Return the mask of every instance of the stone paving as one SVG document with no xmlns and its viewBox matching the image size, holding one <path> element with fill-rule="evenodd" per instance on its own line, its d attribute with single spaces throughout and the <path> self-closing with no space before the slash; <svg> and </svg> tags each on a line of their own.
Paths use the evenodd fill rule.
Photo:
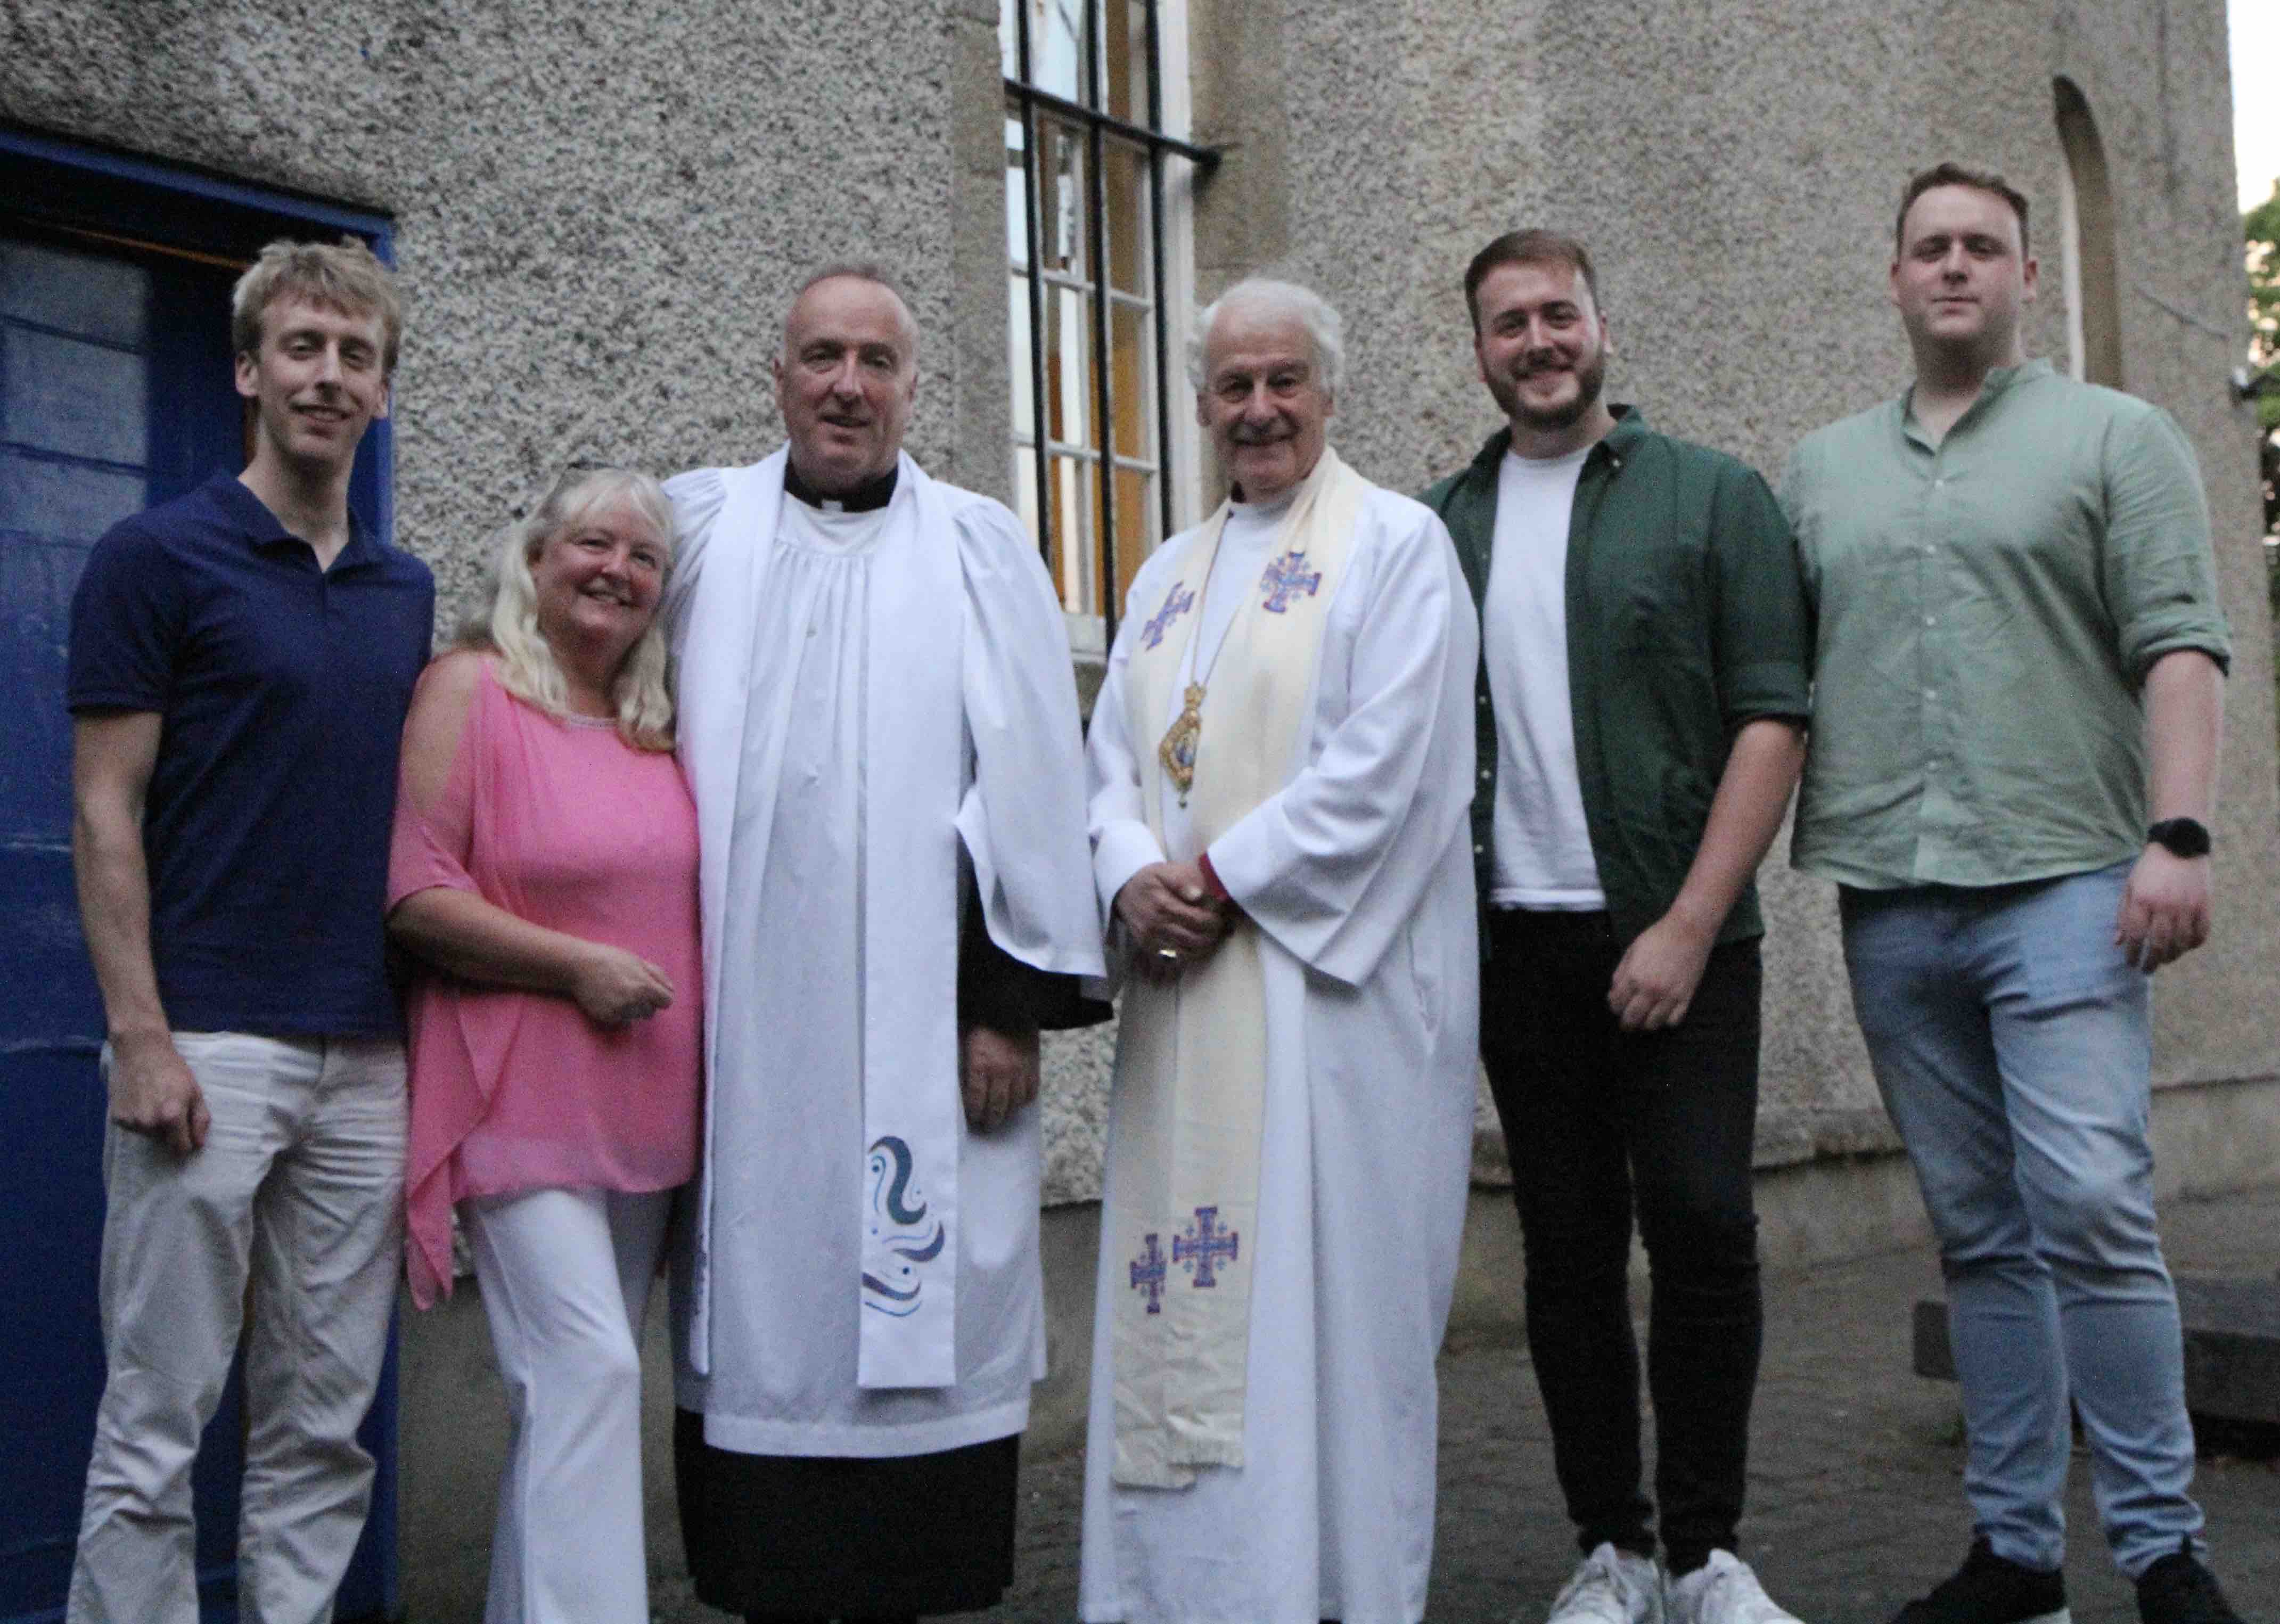
<svg viewBox="0 0 2280 1624">
<path fill-rule="evenodd" d="M 1954 1388 L 1911 1374 L 1907 1322 L 1911 1303 L 1940 1291 L 1937 1265 L 1929 1250 L 1767 1277 L 1768 1345 L 1756 1409 L 1745 1551 L 1772 1593 L 1809 1624 L 1883 1624 L 1899 1605 L 1952 1572 L 1969 1541 L 1960 1489 L 1960 1424 Z M 1551 1475 L 1548 1433 L 1523 1350 L 1507 1345 L 1452 1346 L 1441 1358 L 1440 1517 L 1430 1616 L 1438 1624 L 1539 1620 L 1575 1558 Z M 2247 1434 L 2205 1439 L 2195 1489 L 2207 1514 L 2213 1565 L 2249 1624 L 2280 1624 L 2280 1439 Z M 1075 1619 L 1081 1457 L 1027 1462 L 1016 1587 L 989 1618 L 998 1624 L 1068 1624 Z M 2163 1209 L 2164 1245 L 2176 1272 L 2260 1274 L 2280 1273 L 2280 1188 L 2213 1200 L 2173 1202 Z M 2069 1601 L 2076 1624 L 2129 1624 L 2137 1618 L 2130 1589 L 2107 1561 L 2087 1489 L 2087 1462 L 2078 1453 L 2068 1501 Z M 657 1624 L 720 1624 L 724 1617 L 692 1601 L 682 1573 L 659 1575 Z"/>
</svg>

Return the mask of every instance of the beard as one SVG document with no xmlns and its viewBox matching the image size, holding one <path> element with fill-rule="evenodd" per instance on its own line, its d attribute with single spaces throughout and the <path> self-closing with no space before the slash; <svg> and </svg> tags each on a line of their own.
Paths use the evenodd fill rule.
<svg viewBox="0 0 2280 1624">
<path fill-rule="evenodd" d="M 1530 405 L 1522 397 L 1518 381 L 1506 374 L 1491 381 L 1490 392 L 1509 419 L 1534 430 L 1553 430 L 1569 427 L 1580 420 L 1601 397 L 1606 362 L 1604 350 L 1596 350 L 1593 354 L 1573 368 L 1577 388 L 1574 398 L 1557 407 L 1541 408 Z"/>
</svg>

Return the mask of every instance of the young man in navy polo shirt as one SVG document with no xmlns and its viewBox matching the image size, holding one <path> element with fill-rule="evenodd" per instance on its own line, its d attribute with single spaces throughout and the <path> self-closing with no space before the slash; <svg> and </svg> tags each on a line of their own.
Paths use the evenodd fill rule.
<svg viewBox="0 0 2280 1624">
<path fill-rule="evenodd" d="M 241 1617 L 270 1624 L 325 1620 L 367 1512 L 373 1462 L 355 1440 L 381 1366 L 400 1251 L 404 1098 L 400 1020 L 383 968 L 383 897 L 401 723 L 430 644 L 434 590 L 428 569 L 353 520 L 346 499 L 355 451 L 371 421 L 386 414 L 402 319 L 388 273 L 359 242 L 272 244 L 235 287 L 232 309 L 236 390 L 254 406 L 250 466 L 119 525 L 96 544 L 73 599 L 67 700 L 75 718 L 74 853 L 83 926 L 106 1011 L 109 1111 L 101 1294 L 107 1362 L 69 1604 L 71 1623 L 196 1624 L 190 1466 L 250 1309 L 239 1575 Z"/>
</svg>

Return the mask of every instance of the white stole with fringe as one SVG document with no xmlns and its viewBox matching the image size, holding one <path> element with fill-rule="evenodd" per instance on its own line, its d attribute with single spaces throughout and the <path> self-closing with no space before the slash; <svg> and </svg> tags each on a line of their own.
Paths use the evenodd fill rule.
<svg viewBox="0 0 2280 1624">
<path fill-rule="evenodd" d="M 1119 1294 L 1112 1328 L 1117 1484 L 1182 1489 L 1202 1466 L 1240 1466 L 1267 1049 L 1264 969 L 1256 930 L 1240 925 L 1208 959 L 1165 986 L 1131 977 L 1124 991 L 1114 1082 L 1121 1101 L 1105 1240 L 1128 1267 L 1134 1289 Z M 1170 848 L 1162 814 L 1165 774 L 1154 747 L 1184 705 L 1182 673 L 1202 617 L 1186 614 L 1167 637 L 1128 624 L 1123 635 L 1141 636 L 1127 662 L 1127 727 L 1136 744 L 1149 827 L 1169 858 L 1187 861 L 1286 784 L 1301 762 L 1316 663 L 1367 486 L 1327 446 L 1285 514 L 1261 579 L 1245 582 L 1227 571 L 1199 590 L 1245 592 L 1218 652 L 1198 647 L 1192 668 L 1205 688 L 1188 810 L 1193 850 Z M 1230 510 L 1225 504 L 1189 542 L 1182 577 L 1207 581 Z"/>
</svg>

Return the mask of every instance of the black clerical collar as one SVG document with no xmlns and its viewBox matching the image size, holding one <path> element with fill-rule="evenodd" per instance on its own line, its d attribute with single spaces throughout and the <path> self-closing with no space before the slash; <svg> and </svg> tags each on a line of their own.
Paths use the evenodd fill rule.
<svg viewBox="0 0 2280 1624">
<path fill-rule="evenodd" d="M 785 493 L 809 506 L 827 511 L 857 513 L 882 509 L 888 504 L 896 489 L 898 475 L 898 465 L 882 474 L 859 484 L 850 492 L 828 496 L 814 489 L 801 476 L 795 464 L 787 457 L 785 478 Z"/>
</svg>

